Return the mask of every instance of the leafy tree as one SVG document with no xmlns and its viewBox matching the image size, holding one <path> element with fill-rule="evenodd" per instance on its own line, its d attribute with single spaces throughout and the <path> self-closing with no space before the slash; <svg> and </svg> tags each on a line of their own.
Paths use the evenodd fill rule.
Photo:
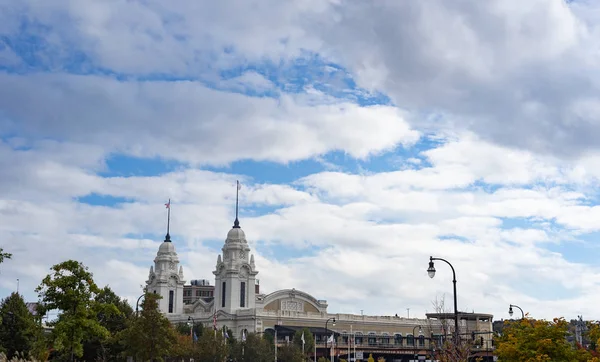
<svg viewBox="0 0 600 362">
<path fill-rule="evenodd" d="M 3 250 L 3 248 L 0 248 L 0 264 L 4 262 L 5 259 L 10 259 L 12 258 L 12 254 L 8 253 L 5 253 Z"/>
<path fill-rule="evenodd" d="M 0 315 L 1 319 L 0 328 L 0 350 L 7 355 L 8 359 L 12 358 L 19 352 L 26 356 L 31 352 L 34 346 L 35 339 L 39 337 L 40 328 L 35 321 L 34 317 L 28 309 L 22 297 L 17 293 L 14 292 L 0 303 Z"/>
<path fill-rule="evenodd" d="M 87 361 L 97 360 L 104 361 L 118 361 L 123 359 L 121 356 L 124 351 L 123 346 L 116 337 L 118 333 L 126 329 L 128 325 L 128 321 L 133 317 L 133 309 L 126 300 L 121 298 L 114 293 L 110 287 L 106 286 L 95 296 L 95 302 L 101 305 L 112 305 L 116 309 L 115 313 L 106 314 L 104 310 L 100 309 L 97 314 L 96 317 L 100 324 L 110 332 L 109 338 L 103 339 L 96 337 L 90 339 L 84 342 L 84 350 L 83 359 Z"/>
<path fill-rule="evenodd" d="M 305 358 L 302 353 L 301 349 L 296 345 L 292 343 L 292 344 L 285 345 L 278 348 L 277 356 L 279 361 L 292 362 L 304 362 Z"/>
<path fill-rule="evenodd" d="M 238 341 L 234 346 L 231 352 L 231 357 L 234 361 L 271 362 L 274 358 L 274 350 L 270 345 L 268 340 L 255 333 L 248 334 L 245 342 Z"/>
<path fill-rule="evenodd" d="M 511 322 L 507 321 L 505 323 L 502 336 L 497 339 L 498 342 L 496 351 L 500 361 L 517 361 L 530 362 L 551 361 L 555 362 L 590 361 L 594 359 L 586 350 L 574 348 L 566 339 L 568 333 L 569 323 L 562 318 L 556 318 L 552 321 L 536 320 L 526 318 L 521 320 Z"/>
<path fill-rule="evenodd" d="M 100 290 L 93 280 L 93 276 L 82 263 L 73 260 L 69 260 L 51 267 L 51 274 L 47 275 L 36 289 L 40 299 L 38 309 L 39 315 L 45 315 L 48 310 L 60 310 L 59 318 L 49 324 L 53 326 L 52 337 L 54 349 L 60 354 L 69 354 L 72 361 L 75 356 L 81 357 L 83 353 L 83 341 L 94 338 L 105 339 L 110 336 L 110 332 L 97 320 L 98 312 L 107 315 L 118 312 L 114 306 L 99 303 L 94 300 Z"/>
<path fill-rule="evenodd" d="M 190 322 L 186 323 L 177 323 L 175 326 L 176 331 L 181 335 L 190 336 Z M 199 339 L 202 334 L 204 330 L 202 323 L 194 323 L 193 330 L 193 331 Z"/>
<path fill-rule="evenodd" d="M 229 355 L 230 345 L 224 338 L 220 330 L 216 333 L 207 331 L 207 333 L 203 333 L 196 343 L 196 346 L 193 357 L 197 361 L 222 361 Z"/>
<path fill-rule="evenodd" d="M 319 362 L 330 362 L 330 360 L 328 358 L 324 357 L 318 357 L 320 358 L 316 361 Z"/>
<path fill-rule="evenodd" d="M 314 338 L 312 334 L 308 328 L 304 328 L 301 330 L 296 331 L 293 337 L 292 341 L 302 352 L 302 335 L 304 332 L 304 338 L 305 342 L 304 347 L 304 351 L 305 355 L 312 354 L 314 350 Z"/>
<path fill-rule="evenodd" d="M 188 333 L 187 335 L 181 334 L 176 335 L 176 343 L 172 346 L 171 350 L 170 357 L 175 358 L 179 360 L 185 359 L 186 360 L 194 356 L 196 352 L 196 345 Z"/>
<path fill-rule="evenodd" d="M 118 334 L 117 336 L 125 348 L 125 353 L 139 360 L 145 361 L 158 359 L 162 356 L 168 355 L 172 346 L 177 342 L 177 333 L 166 317 L 158 310 L 158 303 L 159 295 L 152 293 L 146 293 L 142 303 L 142 310 L 138 317 L 133 318 L 128 328 Z"/>
</svg>

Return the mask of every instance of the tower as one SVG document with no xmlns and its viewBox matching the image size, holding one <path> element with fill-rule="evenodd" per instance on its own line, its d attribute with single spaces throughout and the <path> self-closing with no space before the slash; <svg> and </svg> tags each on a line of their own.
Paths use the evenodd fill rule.
<svg viewBox="0 0 600 362">
<path fill-rule="evenodd" d="M 237 310 L 255 308 L 255 288 L 256 276 L 259 272 L 255 270 L 254 256 L 250 254 L 250 249 L 247 242 L 244 231 L 240 228 L 238 217 L 238 199 L 236 196 L 236 216 L 233 227 L 228 233 L 222 251 L 222 258 L 219 254 L 217 261 L 216 268 L 213 273 L 215 276 L 215 311 L 222 310 L 227 313 L 231 314 L 235 314 Z M 238 190 L 239 192 L 240 186 L 238 181 Z"/>
<path fill-rule="evenodd" d="M 173 244 L 171 241 L 169 232 L 170 216 L 170 200 L 166 205 L 168 209 L 168 219 L 167 232 L 164 241 L 160 246 L 154 261 L 154 266 L 150 266 L 149 278 L 146 284 L 148 293 L 153 293 L 158 294 L 163 298 L 158 301 L 160 311 L 166 314 L 178 314 L 183 313 L 183 291 L 185 282 L 183 274 L 183 268 L 179 264 L 179 260 Z"/>
</svg>

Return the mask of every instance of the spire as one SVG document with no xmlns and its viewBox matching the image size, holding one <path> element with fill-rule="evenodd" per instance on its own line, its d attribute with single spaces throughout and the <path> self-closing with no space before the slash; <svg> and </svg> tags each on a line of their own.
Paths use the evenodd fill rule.
<svg viewBox="0 0 600 362">
<path fill-rule="evenodd" d="M 238 217 L 239 201 L 239 190 L 241 189 L 241 185 L 238 180 L 237 182 L 236 180 L 237 185 L 236 190 L 236 208 L 235 213 L 236 215 L 234 223 L 233 228 L 240 228 Z"/>
<path fill-rule="evenodd" d="M 167 230 L 167 231 L 164 242 L 171 242 L 169 231 L 170 231 L 170 197 L 167 203 L 165 205 L 168 210 Z"/>
</svg>

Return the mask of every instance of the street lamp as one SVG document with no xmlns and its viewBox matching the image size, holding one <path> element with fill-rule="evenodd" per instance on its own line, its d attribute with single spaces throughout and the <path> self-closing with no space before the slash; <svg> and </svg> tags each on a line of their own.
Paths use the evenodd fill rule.
<svg viewBox="0 0 600 362">
<path fill-rule="evenodd" d="M 416 328 L 419 328 L 419 332 L 420 336 L 422 333 L 422 329 L 421 325 L 418 325 L 413 328 L 413 334 L 412 332 L 413 339 L 414 353 L 415 359 L 418 359 L 417 344 L 417 340 L 415 337 L 415 332 Z"/>
<path fill-rule="evenodd" d="M 326 343 L 326 348 L 325 353 L 327 353 L 328 347 L 328 323 L 331 319 L 332 321 L 332 326 L 336 326 L 335 325 L 336 320 L 335 317 L 332 317 L 327 320 L 325 325 Z"/>
<path fill-rule="evenodd" d="M 434 265 L 434 260 L 438 260 L 442 261 L 446 263 L 451 267 L 453 275 L 453 285 L 454 307 L 455 331 L 455 337 L 457 341 L 459 333 L 458 326 L 458 315 L 457 304 L 456 281 L 456 276 L 455 271 L 451 263 L 444 259 L 440 258 L 435 258 L 430 256 L 429 266 L 427 270 L 429 277 L 432 278 L 435 276 L 436 271 Z"/>
<path fill-rule="evenodd" d="M 192 342 L 195 343 L 194 339 L 194 335 L 195 319 L 190 316 L 188 316 L 188 326 L 189 324 L 190 326 L 190 331 L 190 335 L 192 339 Z M 190 320 L 191 322 L 191 326 L 190 324 Z"/>
<path fill-rule="evenodd" d="M 419 335 L 423 334 L 422 333 L 422 329 L 421 325 L 418 325 L 413 328 L 413 334 L 412 332 L 413 338 L 413 345 L 416 345 L 415 330 L 418 326 L 419 330 Z"/>
<path fill-rule="evenodd" d="M 524 318 L 524 313 L 523 311 L 519 306 L 510 304 L 509 309 L 509 314 L 512 318 L 513 314 L 513 309 L 512 309 L 513 307 L 517 308 L 521 311 L 522 317 L 523 320 Z"/>
<path fill-rule="evenodd" d="M 136 305 L 136 317 L 138 316 L 139 304 L 141 298 L 145 296 L 145 293 L 140 296 L 139 297 L 137 300 Z"/>
</svg>

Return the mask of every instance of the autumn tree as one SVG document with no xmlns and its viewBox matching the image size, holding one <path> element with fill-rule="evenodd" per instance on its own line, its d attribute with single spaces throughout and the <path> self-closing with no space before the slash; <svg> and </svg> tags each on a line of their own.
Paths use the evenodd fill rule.
<svg viewBox="0 0 600 362">
<path fill-rule="evenodd" d="M 152 293 L 146 293 L 141 306 L 142 310 L 138 317 L 133 318 L 128 328 L 117 334 L 117 336 L 125 348 L 124 353 L 130 356 L 134 356 L 136 360 L 151 361 L 162 356 L 168 355 L 172 347 L 177 341 L 177 333 L 167 318 L 158 310 L 158 303 L 159 295 Z"/>
<path fill-rule="evenodd" d="M 496 353 L 500 361 L 510 361 L 537 362 L 544 361 L 563 362 L 580 361 L 585 362 L 593 360 L 591 355 L 585 350 L 576 348 L 568 342 L 566 338 L 569 330 L 569 323 L 562 318 L 556 318 L 552 321 L 540 320 L 535 320 L 528 318 L 515 321 L 508 321 L 504 322 L 503 335 L 497 338 L 497 346 Z"/>
<path fill-rule="evenodd" d="M 294 334 L 292 342 L 302 351 L 303 346 L 302 345 L 302 335 L 304 334 L 304 355 L 312 354 L 314 351 L 315 344 L 313 335 L 308 328 L 304 328 L 301 330 L 297 330 Z"/>
<path fill-rule="evenodd" d="M 59 310 L 59 317 L 48 324 L 54 327 L 52 333 L 53 348 L 60 354 L 70 354 L 70 360 L 83 355 L 83 341 L 95 338 L 106 339 L 111 335 L 108 329 L 99 322 L 97 317 L 99 313 L 109 315 L 118 312 L 114 306 L 96 302 L 95 297 L 100 291 L 93 279 L 93 274 L 81 263 L 73 260 L 69 260 L 51 267 L 51 273 L 47 275 L 36 289 L 40 299 L 38 307 L 38 314 L 44 315 L 51 310 Z"/>
<path fill-rule="evenodd" d="M 17 293 L 14 292 L 0 303 L 0 350 L 7 355 L 8 359 L 12 359 L 17 353 L 27 356 L 33 349 L 35 341 L 40 335 L 40 329 L 32 314 L 28 309 L 22 297 Z"/>
</svg>

